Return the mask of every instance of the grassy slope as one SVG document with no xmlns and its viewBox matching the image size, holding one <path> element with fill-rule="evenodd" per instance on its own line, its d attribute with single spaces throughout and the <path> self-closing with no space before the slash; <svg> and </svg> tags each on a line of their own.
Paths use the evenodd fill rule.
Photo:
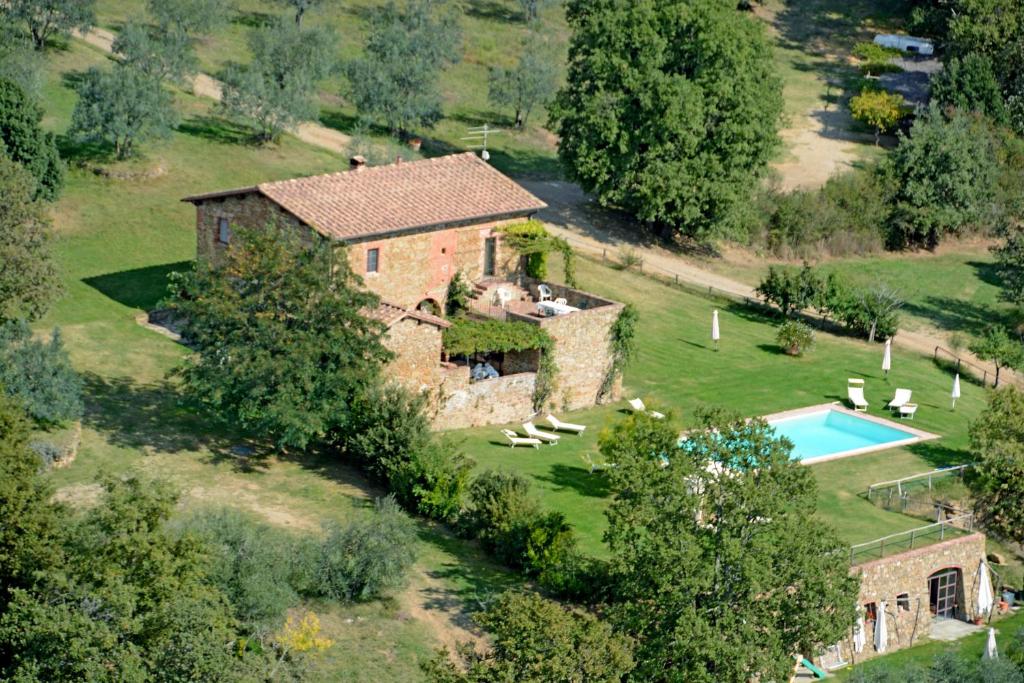
<svg viewBox="0 0 1024 683">
<path fill-rule="evenodd" d="M 493 126 L 509 127 L 511 112 L 495 110 L 487 99 L 487 79 L 490 66 L 514 66 L 527 30 L 514 0 L 470 0 L 465 3 L 462 21 L 463 59 L 442 74 L 441 85 L 445 101 L 445 118 L 432 130 L 419 132 L 424 140 L 424 153 L 439 154 L 465 149 L 467 129 L 487 123 Z M 509 131 L 493 137 L 491 147 L 493 163 L 504 171 L 520 176 L 553 177 L 561 174 L 555 156 L 555 138 L 541 127 L 545 120 L 545 111 L 533 111 L 526 131 Z M 258 0 L 237 0 L 235 19 L 214 35 L 204 39 L 199 48 L 202 69 L 216 75 L 230 61 L 246 61 L 250 58 L 246 40 L 248 33 L 280 16 L 292 16 L 280 4 Z M 347 0 L 343 2 L 329 2 L 305 15 L 304 26 L 329 26 L 340 36 L 339 58 L 347 60 L 360 56 L 365 39 L 369 11 L 382 3 L 378 0 Z M 356 112 L 340 94 L 345 86 L 344 78 L 340 73 L 321 84 L 321 123 L 350 133 L 356 122 Z M 125 20 L 144 14 L 144 0 L 99 0 L 98 11 L 100 25 L 117 31 Z M 544 13 L 540 31 L 558 44 L 565 45 L 567 33 L 563 10 L 558 6 Z"/>
<path fill-rule="evenodd" d="M 182 95 L 179 104 L 193 122 L 167 140 L 146 146 L 146 158 L 115 167 L 142 171 L 162 167 L 166 173 L 151 179 L 112 181 L 83 168 L 72 168 L 62 199 L 54 206 L 58 256 L 68 292 L 39 327 L 61 325 L 74 363 L 86 378 L 87 394 L 81 452 L 74 465 L 51 476 L 71 501 L 92 499 L 100 476 L 136 471 L 173 480 L 184 493 L 182 505 L 223 504 L 239 506 L 283 527 L 314 533 L 324 524 L 363 514 L 375 492 L 358 475 L 324 458 L 288 459 L 269 455 L 240 460 L 231 450 L 242 439 L 180 409 L 164 376 L 184 355 L 183 347 L 134 323 L 134 316 L 164 295 L 166 273 L 194 258 L 194 209 L 177 201 L 191 192 L 338 168 L 338 158 L 287 138 L 280 147 L 261 149 L 216 140 L 231 131 L 204 118 L 207 104 Z M 420 591 L 433 591 L 438 599 L 468 597 L 503 584 L 508 579 L 465 545 L 424 524 L 413 588 L 392 600 L 358 606 L 313 605 L 322 618 L 326 634 L 339 643 L 316 665 L 320 680 L 374 681 L 419 679 L 418 662 L 431 655 L 438 642 L 427 624 L 410 616 L 410 600 L 420 599 Z M 50 129 L 64 131 L 75 99 L 64 83 L 68 74 L 105 60 L 98 52 L 76 44 L 68 52 L 52 54 L 45 94 Z"/>
</svg>

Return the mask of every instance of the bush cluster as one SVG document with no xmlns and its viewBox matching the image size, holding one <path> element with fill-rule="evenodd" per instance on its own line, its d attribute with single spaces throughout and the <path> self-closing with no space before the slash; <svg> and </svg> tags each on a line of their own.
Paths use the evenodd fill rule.
<svg viewBox="0 0 1024 683">
<path fill-rule="evenodd" d="M 801 322 L 793 320 L 787 320 L 779 327 L 776 338 L 783 350 L 790 355 L 799 356 L 812 348 L 815 342 L 814 331 L 807 325 Z"/>
<path fill-rule="evenodd" d="M 560 594 L 573 593 L 584 561 L 577 548 L 574 534 L 564 515 L 558 512 L 544 512 L 534 497 L 530 495 L 530 481 L 516 473 L 490 470 L 476 477 L 469 488 L 467 505 L 460 518 L 460 528 L 464 535 L 478 540 L 483 547 L 504 563 L 538 579 L 542 585 Z"/>
<path fill-rule="evenodd" d="M 366 472 L 374 481 L 385 484 L 406 509 L 436 520 L 449 520 L 458 513 L 473 464 L 451 440 L 437 438 L 431 433 L 429 420 L 425 412 L 426 396 L 413 394 L 396 385 L 386 385 L 369 392 L 356 401 L 343 434 L 339 435 L 339 444 L 346 456 Z"/>
<path fill-rule="evenodd" d="M 380 597 L 402 583 L 415 557 L 415 525 L 391 497 L 376 501 L 376 513 L 343 526 L 331 527 L 322 541 L 311 537 L 298 537 L 256 520 L 233 508 L 202 511 L 182 521 L 177 529 L 179 536 L 195 536 L 202 541 L 210 559 L 208 572 L 210 579 L 228 598 L 240 623 L 259 638 L 279 627 L 287 610 L 300 602 L 300 598 L 327 598 L 345 601 L 364 601 Z"/>
<path fill-rule="evenodd" d="M 771 266 L 768 273 L 758 286 L 756 292 L 765 302 L 777 306 L 786 317 L 807 309 L 813 309 L 826 321 L 831 318 L 839 322 L 854 334 L 865 336 L 872 342 L 877 338 L 886 338 L 895 334 L 899 324 L 899 310 L 903 302 L 894 291 L 884 285 L 877 285 L 870 287 L 859 287 L 849 284 L 834 273 L 824 276 L 806 263 L 801 269 Z"/>
</svg>

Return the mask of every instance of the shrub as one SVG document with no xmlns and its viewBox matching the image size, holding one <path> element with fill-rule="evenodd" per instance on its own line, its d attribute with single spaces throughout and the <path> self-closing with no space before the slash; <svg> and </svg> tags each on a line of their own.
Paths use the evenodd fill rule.
<svg viewBox="0 0 1024 683">
<path fill-rule="evenodd" d="M 425 448 L 410 455 L 409 459 L 397 467 L 391 478 L 391 488 L 398 499 L 405 507 L 431 519 L 447 521 L 455 518 L 461 509 L 465 492 L 474 463 L 462 453 L 458 445 L 450 440 L 432 440 Z"/>
<path fill-rule="evenodd" d="M 509 241 L 525 256 L 525 271 L 528 276 L 535 279 L 542 280 L 547 277 L 547 261 L 548 251 L 545 247 L 549 236 L 545 227 L 540 221 L 533 220 L 503 228 L 503 232 L 509 237 Z"/>
<path fill-rule="evenodd" d="M 358 520 L 347 526 L 333 528 L 323 544 L 317 568 L 317 583 L 314 589 L 318 595 L 346 601 L 374 599 L 401 585 L 415 559 L 416 532 L 414 523 L 400 508 L 393 497 L 376 500 L 376 513 L 368 518 Z"/>
<path fill-rule="evenodd" d="M 46 441 L 32 441 L 29 446 L 39 457 L 41 461 L 43 469 L 50 469 L 60 462 L 64 456 L 64 451 L 59 445 Z"/>
<path fill-rule="evenodd" d="M 864 41 L 856 43 L 852 50 L 853 55 L 859 59 L 869 62 L 888 62 L 893 58 L 901 55 L 899 50 L 878 45 L 870 41 Z"/>
<path fill-rule="evenodd" d="M 618 251 L 618 259 L 621 266 L 624 270 L 629 270 L 633 268 L 642 266 L 642 258 L 635 249 L 628 247 L 620 247 Z"/>
<path fill-rule="evenodd" d="M 64 166 L 59 155 L 53 133 L 45 133 L 40 124 L 43 117 L 43 108 L 13 82 L 0 77 L 0 147 L 11 160 L 19 164 L 31 175 L 35 182 L 33 199 L 55 200 L 64 183 Z M 4 55 L 5 63 L 10 55 Z"/>
<path fill-rule="evenodd" d="M 452 279 L 449 283 L 446 298 L 446 314 L 449 316 L 454 316 L 467 310 L 469 306 L 469 299 L 472 293 L 471 288 L 462 271 L 457 271 Z"/>
<path fill-rule="evenodd" d="M 543 513 L 529 492 L 530 482 L 519 474 L 492 470 L 479 475 L 470 486 L 469 503 L 463 517 L 463 529 L 503 562 L 530 575 L 547 575 L 546 581 L 555 587 L 563 583 L 561 573 L 570 568 L 576 551 L 573 533 L 564 516 L 556 512 Z"/>
<path fill-rule="evenodd" d="M 814 331 L 807 325 L 798 321 L 790 320 L 785 322 L 779 327 L 776 338 L 779 344 L 788 355 L 799 356 L 811 349 L 815 342 Z"/>
<path fill-rule="evenodd" d="M 287 609 L 299 603 L 299 594 L 307 582 L 305 578 L 314 559 L 313 546 L 271 526 L 254 520 L 231 507 L 200 512 L 186 519 L 180 526 L 180 533 L 192 533 L 206 543 L 210 557 L 209 577 L 228 597 L 240 622 L 259 636 L 264 636 L 279 626 Z"/>
<path fill-rule="evenodd" d="M 27 323 L 19 320 L 0 325 L 0 385 L 8 394 L 21 402 L 26 410 L 36 421 L 47 424 L 54 424 L 79 418 L 82 414 L 83 408 L 81 397 L 83 382 L 74 370 L 63 344 L 59 329 L 54 329 L 49 342 L 34 339 Z"/>
<path fill-rule="evenodd" d="M 907 111 L 905 101 L 902 95 L 874 89 L 864 89 L 861 93 L 850 100 L 850 109 L 854 119 L 867 125 L 873 129 L 875 134 L 875 142 L 877 146 L 881 134 L 893 130 Z"/>
</svg>

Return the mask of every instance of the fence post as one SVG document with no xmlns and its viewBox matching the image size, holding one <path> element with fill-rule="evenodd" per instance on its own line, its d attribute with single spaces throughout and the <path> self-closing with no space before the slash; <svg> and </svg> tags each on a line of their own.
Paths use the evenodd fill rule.
<svg viewBox="0 0 1024 683">
<path fill-rule="evenodd" d="M 929 473 L 928 478 L 928 483 L 929 491 L 932 491 L 932 475 L 933 474 Z"/>
<path fill-rule="evenodd" d="M 941 523 L 940 521 L 940 541 L 944 540 L 944 532 L 946 524 L 943 520 Z"/>
<path fill-rule="evenodd" d="M 602 262 L 606 262 L 607 258 L 607 250 L 606 248 L 602 250 Z"/>
<path fill-rule="evenodd" d="M 675 283 L 678 287 L 679 283 L 679 275 L 677 274 L 676 273 L 674 277 L 675 281 Z"/>
<path fill-rule="evenodd" d="M 910 542 L 910 548 L 908 549 L 913 549 L 914 545 L 915 535 L 915 529 L 911 529 Z"/>
<path fill-rule="evenodd" d="M 881 559 L 885 557 L 884 550 L 884 539 L 879 540 L 879 545 L 880 559 Z"/>
<path fill-rule="evenodd" d="M 937 360 L 939 348 L 939 346 L 936 346 L 933 353 L 933 359 L 936 360 Z"/>
</svg>

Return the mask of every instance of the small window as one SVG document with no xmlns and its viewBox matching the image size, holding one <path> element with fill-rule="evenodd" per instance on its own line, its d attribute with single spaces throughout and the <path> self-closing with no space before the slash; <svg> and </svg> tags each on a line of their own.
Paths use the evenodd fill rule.
<svg viewBox="0 0 1024 683">
<path fill-rule="evenodd" d="M 876 621 L 877 617 L 877 608 L 876 603 L 872 602 L 864 604 L 865 609 L 865 613 L 864 617 L 866 622 L 872 622 Z"/>
<path fill-rule="evenodd" d="M 230 226 L 228 218 L 224 217 L 220 217 L 218 220 L 218 241 L 223 244 L 228 244 L 231 236 Z"/>
<path fill-rule="evenodd" d="M 904 611 L 909 612 L 911 608 L 910 605 L 910 597 L 908 593 L 902 593 L 897 595 L 897 605 L 900 610 Z"/>
<path fill-rule="evenodd" d="M 372 248 L 367 250 L 367 259 L 366 272 L 371 273 L 378 272 L 379 262 L 379 248 Z"/>
</svg>

